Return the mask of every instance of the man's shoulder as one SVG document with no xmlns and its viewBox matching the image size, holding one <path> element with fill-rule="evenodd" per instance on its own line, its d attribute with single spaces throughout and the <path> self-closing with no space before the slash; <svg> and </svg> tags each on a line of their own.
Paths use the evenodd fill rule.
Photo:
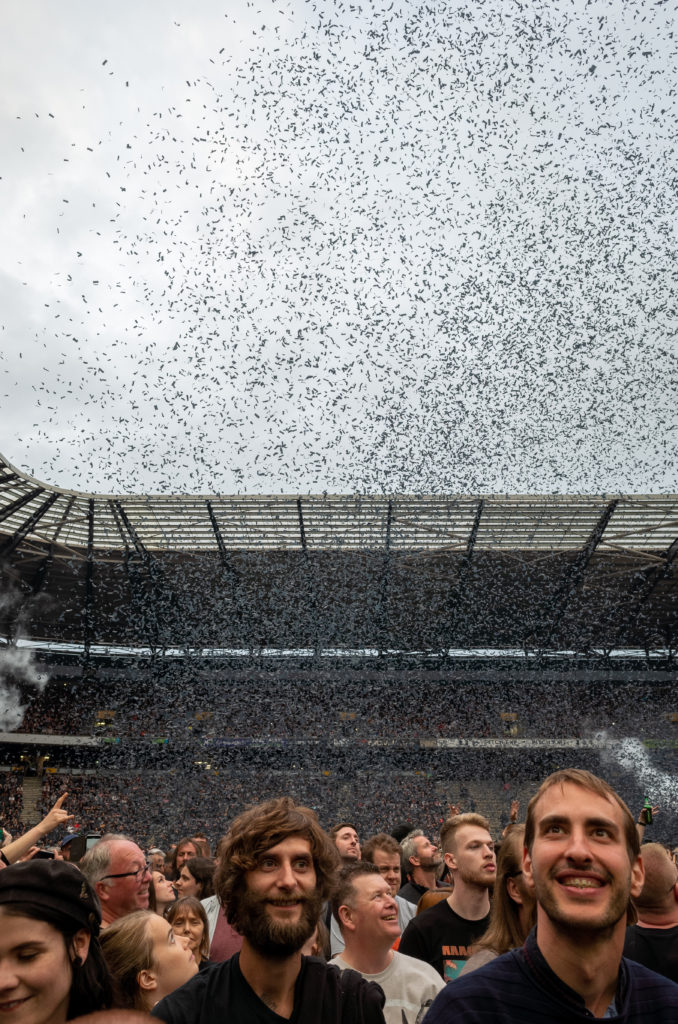
<svg viewBox="0 0 678 1024">
<path fill-rule="evenodd" d="M 411 956 L 398 950 L 394 952 L 394 969 L 400 972 L 419 975 L 425 980 L 430 980 L 438 982 L 442 981 L 441 977 L 437 970 L 425 961 Z"/>
<path fill-rule="evenodd" d="M 444 920 L 449 920 L 452 913 L 446 898 L 422 911 L 415 916 L 408 925 L 408 928 L 413 927 L 417 929 L 425 929 L 432 924 Z"/>
<path fill-rule="evenodd" d="M 643 999 L 651 998 L 653 994 L 662 999 L 667 998 L 670 1005 L 678 1008 L 678 983 L 625 956 L 623 960 L 628 973 L 629 987 L 636 999 L 639 992 L 643 993 Z"/>
<path fill-rule="evenodd" d="M 517 950 L 513 950 L 494 959 L 489 963 L 466 975 L 462 975 L 447 984 L 436 998 L 426 1019 L 426 1024 L 447 1024 L 451 1021 L 458 1022 L 519 1022 L 523 1024 L 535 1024 L 550 1019 L 545 1010 L 542 996 L 524 968 Z"/>
<path fill-rule="evenodd" d="M 223 998 L 223 991 L 228 988 L 233 963 L 233 959 L 212 965 L 200 972 L 173 992 L 158 1002 L 151 1011 L 152 1015 L 168 1022 L 172 1022 L 187 1019 L 196 1020 L 201 1008 L 206 1001 L 214 998 L 216 993 L 220 993 L 219 998 Z"/>
</svg>

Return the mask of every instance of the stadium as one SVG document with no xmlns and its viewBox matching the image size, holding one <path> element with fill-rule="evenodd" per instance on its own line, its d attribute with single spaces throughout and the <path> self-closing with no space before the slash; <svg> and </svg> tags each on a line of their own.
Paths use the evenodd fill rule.
<svg viewBox="0 0 678 1024">
<path fill-rule="evenodd" d="M 678 495 L 591 496 L 461 495 L 154 496 L 85 494 L 38 482 L 0 457 L 0 679 L 2 683 L 2 791 L 10 830 L 34 822 L 65 787 L 81 830 L 122 829 L 158 845 L 198 828 L 217 839 L 233 816 L 250 802 L 285 791 L 315 808 L 324 826 L 348 817 L 363 835 L 404 822 L 436 831 L 452 803 L 487 813 L 495 831 L 506 825 L 512 798 L 524 804 L 547 772 L 567 764 L 590 768 L 607 778 L 637 811 L 647 796 L 660 807 L 652 838 L 669 841 L 678 829 L 676 655 L 678 644 Z"/>
</svg>

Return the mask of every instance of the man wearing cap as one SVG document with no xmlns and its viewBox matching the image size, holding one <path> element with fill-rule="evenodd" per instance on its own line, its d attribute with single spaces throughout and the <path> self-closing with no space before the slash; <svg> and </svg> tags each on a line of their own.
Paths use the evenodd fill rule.
<svg viewBox="0 0 678 1024">
<path fill-rule="evenodd" d="M 135 842 L 124 835 L 106 834 L 87 852 L 80 862 L 80 869 L 97 893 L 102 907 L 102 927 L 106 927 L 119 918 L 140 909 L 148 909 L 151 874 L 143 852 Z"/>
</svg>

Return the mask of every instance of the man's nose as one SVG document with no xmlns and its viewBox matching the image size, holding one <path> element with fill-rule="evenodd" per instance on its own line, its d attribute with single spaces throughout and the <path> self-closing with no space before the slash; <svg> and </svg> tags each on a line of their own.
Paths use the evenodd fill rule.
<svg viewBox="0 0 678 1024">
<path fill-rule="evenodd" d="M 297 882 L 295 873 L 290 862 L 283 861 L 280 865 L 276 881 L 279 886 L 285 888 L 294 888 Z"/>
<path fill-rule="evenodd" d="M 586 832 L 583 828 L 574 827 L 570 830 L 565 848 L 565 855 L 570 859 L 578 861 L 592 861 L 592 856 L 589 838 Z"/>
</svg>

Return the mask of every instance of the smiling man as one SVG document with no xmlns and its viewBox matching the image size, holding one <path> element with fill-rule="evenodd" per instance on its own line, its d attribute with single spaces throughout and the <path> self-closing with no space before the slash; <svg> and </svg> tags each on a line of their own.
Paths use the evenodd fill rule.
<svg viewBox="0 0 678 1024">
<path fill-rule="evenodd" d="M 343 869 L 332 902 L 334 915 L 339 921 L 345 943 L 344 952 L 331 962 L 341 970 L 354 969 L 366 979 L 377 983 L 385 994 L 384 1016 L 387 1024 L 418 1024 L 444 984 L 434 968 L 422 961 L 393 950 L 393 944 L 400 934 L 397 905 L 391 887 L 375 864 L 363 861 Z"/>
<path fill-rule="evenodd" d="M 242 949 L 229 960 L 207 970 L 158 1003 L 152 1013 L 169 1024 L 280 1024 L 280 1020 L 293 1018 L 296 1024 L 321 1021 L 327 1024 L 383 1024 L 383 992 L 352 971 L 341 974 L 319 959 L 303 957 L 300 950 L 317 926 L 323 900 L 327 898 L 335 882 L 338 857 L 333 844 L 319 826 L 314 812 L 282 797 L 245 812 L 234 821 L 222 848 L 214 886 L 230 923 L 243 937 Z"/>
<path fill-rule="evenodd" d="M 643 882 L 643 869 L 634 819 L 625 803 L 607 783 L 582 769 L 566 769 L 548 777 L 528 805 L 523 862 L 523 880 L 534 891 L 537 902 L 537 925 L 521 950 L 513 950 L 450 986 L 437 997 L 426 1024 L 456 1024 L 561 1022 L 565 1024 L 597 1018 L 616 1018 L 627 1024 L 678 1022 L 678 986 L 641 966 L 621 958 L 631 897 L 639 895 Z"/>
<path fill-rule="evenodd" d="M 441 831 L 441 846 L 444 851 L 444 859 L 454 878 L 454 889 L 449 897 L 419 914 L 409 923 L 403 934 L 399 948 L 401 952 L 425 961 L 433 966 L 447 982 L 453 980 L 458 976 L 470 954 L 470 948 L 488 928 L 490 908 L 489 892 L 496 878 L 496 861 L 493 842 L 486 819 L 475 813 L 455 815 L 446 821 Z"/>
<path fill-rule="evenodd" d="M 148 909 L 151 874 L 144 854 L 137 844 L 125 835 L 111 833 L 103 836 L 82 858 L 78 866 L 97 893 L 102 907 L 102 927 L 106 927 L 116 920 L 137 910 Z"/>
</svg>

